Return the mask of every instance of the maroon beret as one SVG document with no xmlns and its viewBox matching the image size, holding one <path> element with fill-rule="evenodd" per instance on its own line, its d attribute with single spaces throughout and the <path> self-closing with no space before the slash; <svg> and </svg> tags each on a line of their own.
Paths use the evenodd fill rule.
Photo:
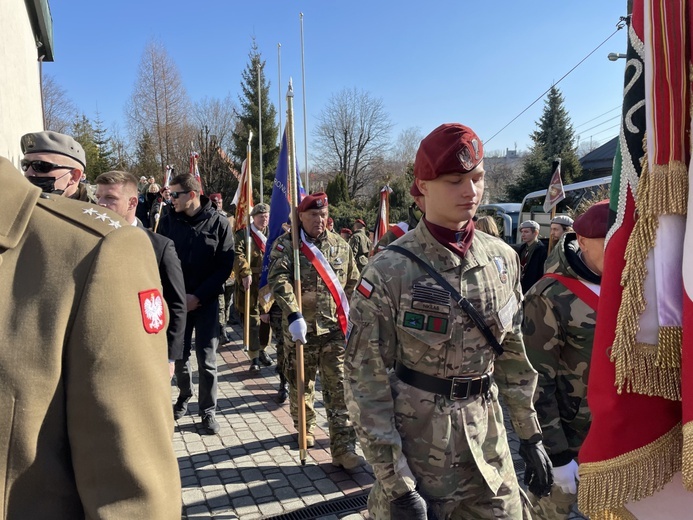
<svg viewBox="0 0 693 520">
<path fill-rule="evenodd" d="M 439 126 L 421 141 L 416 156 L 414 166 L 414 174 L 416 178 L 423 180 L 432 180 L 443 174 L 456 173 L 468 173 L 478 166 L 483 159 L 483 145 L 480 139 L 472 129 L 457 123 L 450 123 Z"/>
<path fill-rule="evenodd" d="M 418 187 L 415 180 L 414 181 L 410 189 L 410 195 L 413 197 L 418 197 L 423 196 Z"/>
<path fill-rule="evenodd" d="M 304 212 L 311 209 L 320 209 L 324 207 L 328 207 L 328 199 L 326 193 L 322 192 L 317 192 L 306 196 L 301 202 L 298 206 L 297 210 L 299 213 Z"/>
<path fill-rule="evenodd" d="M 327 222 L 327 224 L 333 224 L 334 222 L 334 221 L 332 217 L 328 217 Z"/>
<path fill-rule="evenodd" d="M 366 224 L 364 220 L 362 219 L 357 219 L 356 218 L 355 223 L 358 223 L 365 227 L 366 227 Z"/>
<path fill-rule="evenodd" d="M 340 230 L 340 234 L 345 233 L 349 235 L 351 235 L 353 234 L 351 230 L 348 228 L 343 228 Z"/>
<path fill-rule="evenodd" d="M 217 201 L 221 201 L 222 199 L 222 197 L 220 193 L 212 193 L 214 194 L 210 194 L 209 199 L 216 202 Z"/>
<path fill-rule="evenodd" d="M 605 238 L 608 231 L 609 201 L 608 199 L 599 202 L 593 205 L 586 211 L 575 219 L 573 226 L 575 233 L 586 238 Z"/>
</svg>

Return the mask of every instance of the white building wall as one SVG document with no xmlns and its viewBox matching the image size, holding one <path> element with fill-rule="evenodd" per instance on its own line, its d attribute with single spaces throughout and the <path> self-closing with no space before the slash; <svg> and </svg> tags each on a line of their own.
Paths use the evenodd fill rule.
<svg viewBox="0 0 693 520">
<path fill-rule="evenodd" d="M 43 119 L 40 88 L 40 72 L 34 36 L 24 0 L 0 0 L 0 155 L 6 157 L 18 166 L 21 158 L 20 139 L 25 133 L 43 130 Z"/>
</svg>

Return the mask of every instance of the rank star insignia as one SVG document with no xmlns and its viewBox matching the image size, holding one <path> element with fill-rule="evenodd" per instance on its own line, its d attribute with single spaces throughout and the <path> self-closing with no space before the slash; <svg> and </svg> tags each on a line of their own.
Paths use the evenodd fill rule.
<svg viewBox="0 0 693 520">
<path fill-rule="evenodd" d="M 83 214 L 92 215 L 93 215 L 99 211 L 94 208 L 86 208 L 83 210 Z"/>
<path fill-rule="evenodd" d="M 95 218 L 98 220 L 105 222 L 107 218 L 109 218 L 107 214 L 105 213 L 98 213 Z"/>
<path fill-rule="evenodd" d="M 150 334 L 154 334 L 159 332 L 165 328 L 165 316 L 162 296 L 157 289 L 151 289 L 138 293 L 140 304 L 142 318 L 145 331 Z"/>
<path fill-rule="evenodd" d="M 110 220 L 109 226 L 113 227 L 116 229 L 120 228 L 121 226 L 121 224 L 119 222 L 112 219 L 108 219 Z"/>
</svg>

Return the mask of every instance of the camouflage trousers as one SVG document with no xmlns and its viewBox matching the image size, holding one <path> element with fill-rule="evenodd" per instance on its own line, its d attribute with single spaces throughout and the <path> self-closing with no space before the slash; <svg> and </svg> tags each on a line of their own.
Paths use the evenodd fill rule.
<svg viewBox="0 0 693 520">
<path fill-rule="evenodd" d="M 258 357 L 260 351 L 264 351 L 268 345 L 270 340 L 271 326 L 269 323 L 265 323 L 260 320 L 259 314 L 253 313 L 251 308 L 249 323 L 249 336 L 248 355 L 251 360 Z M 244 327 L 244 309 L 237 309 L 242 326 Z"/>
<path fill-rule="evenodd" d="M 285 353 L 285 336 L 282 319 L 283 319 L 283 314 L 281 309 L 277 303 L 274 303 L 271 307 L 269 312 L 270 316 L 270 328 L 276 342 L 276 353 L 277 373 L 284 374 Z M 267 344 L 269 344 L 269 340 L 268 338 Z"/>
<path fill-rule="evenodd" d="M 225 284 L 224 291 L 220 294 L 218 298 L 219 304 L 219 322 L 223 332 L 229 320 L 229 316 L 230 308 L 233 296 L 234 289 L 233 284 Z"/>
<path fill-rule="evenodd" d="M 532 505 L 532 514 L 534 519 L 539 520 L 563 520 L 568 518 L 571 513 L 572 506 L 577 503 L 577 494 L 565 493 L 559 486 L 555 485 L 552 487 L 550 496 L 540 498 L 530 493 L 530 498 Z"/>
<path fill-rule="evenodd" d="M 401 382 L 393 373 L 389 376 L 395 405 L 395 424 L 402 440 L 402 452 L 417 482 L 417 488 L 437 520 L 488 519 L 522 520 L 529 517 L 516 476 L 509 447 L 497 390 L 494 384 L 488 397 L 479 396 L 466 400 L 451 400 L 442 396 L 433 396 Z M 380 482 L 376 480 L 368 498 L 368 511 L 374 520 L 390 520 L 389 499 Z M 373 467 L 377 475 L 379 471 L 376 463 Z"/>
<path fill-rule="evenodd" d="M 340 330 L 319 336 L 308 334 L 307 343 L 304 347 L 305 400 L 307 433 L 312 433 L 317 420 L 314 408 L 315 384 L 318 369 L 320 373 L 324 404 L 328 421 L 332 456 L 340 455 L 355 448 L 356 435 L 349 419 L 344 396 L 344 364 L 345 338 Z M 285 349 L 284 373 L 289 384 L 290 410 L 296 428 L 298 428 L 298 418 L 296 374 L 296 348 L 288 343 Z"/>
</svg>

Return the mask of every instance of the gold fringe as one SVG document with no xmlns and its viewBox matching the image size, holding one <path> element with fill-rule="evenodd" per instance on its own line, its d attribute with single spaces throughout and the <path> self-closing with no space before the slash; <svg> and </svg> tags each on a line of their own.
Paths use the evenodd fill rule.
<svg viewBox="0 0 693 520">
<path fill-rule="evenodd" d="M 640 318 L 646 306 L 644 291 L 644 282 L 647 276 L 645 261 L 650 250 L 654 247 L 660 216 L 666 214 L 686 215 L 688 180 L 686 166 L 680 161 L 673 161 L 667 165 L 655 165 L 650 172 L 645 154 L 636 196 L 638 216 L 625 251 L 626 264 L 621 277 L 621 284 L 624 288 L 621 305 L 618 313 L 615 339 L 611 352 L 611 360 L 615 363 L 616 377 L 615 384 L 620 394 L 623 390 L 680 401 L 680 366 L 681 332 L 679 327 L 661 327 L 657 345 L 644 347 L 636 341 Z"/>
<path fill-rule="evenodd" d="M 601 511 L 589 517 L 590 520 L 637 520 L 637 518 L 629 511 L 624 507 L 621 507 L 616 509 L 612 510 Z"/>
<path fill-rule="evenodd" d="M 682 460 L 682 476 L 684 487 L 689 491 L 693 491 L 693 422 L 687 422 L 683 427 L 683 437 Z"/>
<path fill-rule="evenodd" d="M 580 511 L 584 513 L 591 519 L 624 518 L 620 516 L 599 516 L 606 514 L 615 514 L 628 502 L 637 501 L 652 495 L 670 481 L 675 473 L 681 469 L 682 436 L 681 423 L 655 441 L 645 446 L 615 458 L 600 462 L 580 464 L 579 468 L 580 482 L 578 489 L 578 506 Z"/>
</svg>

